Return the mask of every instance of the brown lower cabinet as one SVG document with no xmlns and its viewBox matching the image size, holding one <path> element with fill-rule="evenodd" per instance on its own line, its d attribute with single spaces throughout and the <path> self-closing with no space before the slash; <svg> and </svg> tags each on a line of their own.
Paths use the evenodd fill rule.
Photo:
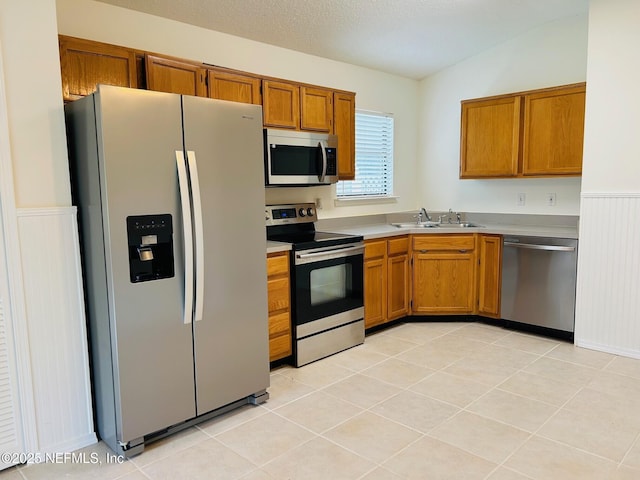
<svg viewBox="0 0 640 480">
<path fill-rule="evenodd" d="M 409 311 L 409 236 L 401 236 L 365 241 L 364 274 L 364 290 L 365 328 L 376 326 L 407 315 Z"/>
<path fill-rule="evenodd" d="M 365 241 L 364 282 L 365 327 L 369 328 L 409 315 L 457 315 L 476 314 L 496 318 L 500 318 L 500 297 L 502 237 L 497 235 L 471 233 L 467 234 L 432 234 L 391 237 Z"/>
<path fill-rule="evenodd" d="M 289 252 L 267 254 L 268 309 L 269 339 L 269 352 L 270 362 L 292 355 L 291 317 Z"/>
</svg>

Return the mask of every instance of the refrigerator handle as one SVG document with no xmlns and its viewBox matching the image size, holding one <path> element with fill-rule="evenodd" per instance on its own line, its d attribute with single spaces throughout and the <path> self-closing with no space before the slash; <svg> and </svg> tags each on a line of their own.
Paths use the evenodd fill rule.
<svg viewBox="0 0 640 480">
<path fill-rule="evenodd" d="M 183 323 L 188 324 L 192 323 L 194 295 L 193 280 L 194 257 L 192 227 L 192 216 L 189 191 L 189 184 L 188 180 L 185 160 L 183 151 L 175 151 L 182 211 L 183 238 L 184 246 L 184 300 Z"/>
<path fill-rule="evenodd" d="M 196 322 L 202 320 L 203 316 L 204 290 L 204 239 L 203 224 L 202 207 L 197 166 L 196 156 L 194 151 L 187 151 L 187 158 L 188 162 L 192 196 L 194 229 L 195 239 L 195 305 L 195 314 L 194 318 Z"/>
</svg>

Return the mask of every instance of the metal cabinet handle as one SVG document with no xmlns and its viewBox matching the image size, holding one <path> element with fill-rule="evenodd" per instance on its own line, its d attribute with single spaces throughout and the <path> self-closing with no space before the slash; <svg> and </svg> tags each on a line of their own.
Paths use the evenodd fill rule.
<svg viewBox="0 0 640 480">
<path fill-rule="evenodd" d="M 512 247 L 524 249 L 540 250 L 549 251 L 562 251 L 571 252 L 575 251 L 575 247 L 569 246 L 540 245 L 534 244 L 521 243 L 509 242 L 504 242 L 504 247 Z"/>
</svg>

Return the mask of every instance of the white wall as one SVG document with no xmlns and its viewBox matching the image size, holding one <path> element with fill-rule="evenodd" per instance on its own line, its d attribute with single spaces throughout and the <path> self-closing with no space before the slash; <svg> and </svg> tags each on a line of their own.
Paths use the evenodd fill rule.
<svg viewBox="0 0 640 480">
<path fill-rule="evenodd" d="M 576 312 L 576 344 L 606 351 L 640 357 L 640 298 L 638 294 L 640 287 L 640 145 L 637 138 L 640 130 L 640 93 L 638 86 L 640 79 L 640 30 L 638 22 L 640 18 L 640 3 L 636 0 L 592 0 L 590 5 L 586 116 L 582 198 L 580 216 L 580 240 Z"/>
<path fill-rule="evenodd" d="M 61 34 L 111 43 L 237 69 L 250 72 L 356 92 L 356 108 L 394 113 L 396 130 L 395 143 L 395 193 L 400 197 L 397 202 L 359 206 L 334 207 L 335 187 L 268 189 L 266 193 L 268 203 L 313 200 L 320 196 L 324 208 L 319 213 L 322 218 L 408 210 L 417 207 L 414 176 L 417 144 L 416 140 L 418 115 L 416 101 L 418 82 L 413 80 L 273 46 L 93 1 L 81 0 L 57 0 L 58 29 Z"/>
<path fill-rule="evenodd" d="M 461 62 L 423 80 L 420 85 L 420 108 L 418 196 L 420 204 L 428 209 L 482 212 L 575 215 L 579 212 L 580 190 L 580 178 L 459 180 L 460 124 L 461 100 L 586 81 L 587 35 L 587 16 L 581 16 L 550 23 Z M 547 207 L 544 203 L 545 193 L 557 193 L 557 206 Z M 521 192 L 526 194 L 525 207 L 517 207 L 517 194 Z"/>
</svg>

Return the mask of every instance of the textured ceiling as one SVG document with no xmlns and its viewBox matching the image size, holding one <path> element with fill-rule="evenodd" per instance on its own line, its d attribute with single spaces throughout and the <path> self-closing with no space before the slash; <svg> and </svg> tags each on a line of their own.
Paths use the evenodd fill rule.
<svg viewBox="0 0 640 480">
<path fill-rule="evenodd" d="M 302 52 L 418 79 L 423 78 L 445 67 L 543 24 L 558 19 L 587 13 L 589 0 L 123 0 L 99 0 L 107 3 Z"/>
</svg>

